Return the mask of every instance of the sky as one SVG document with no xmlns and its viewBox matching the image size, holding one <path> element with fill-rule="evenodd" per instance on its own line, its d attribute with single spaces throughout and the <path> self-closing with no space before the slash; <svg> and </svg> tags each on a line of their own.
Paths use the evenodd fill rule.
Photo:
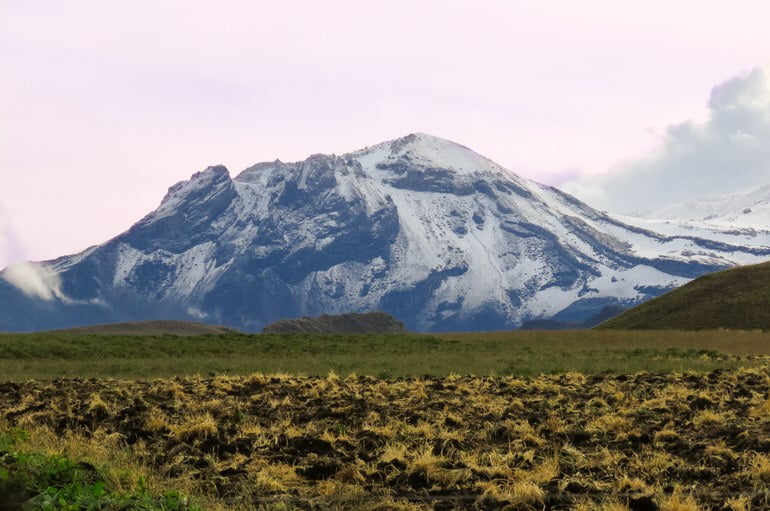
<svg viewBox="0 0 770 511">
<path fill-rule="evenodd" d="M 678 204 L 716 195 L 749 191 L 763 185 L 770 185 L 770 65 L 734 77 L 714 87 L 709 97 L 707 118 L 701 123 L 689 120 L 669 125 L 658 145 L 646 154 L 619 162 L 602 174 L 584 175 L 560 184 L 562 189 L 579 197 L 593 206 L 616 212 L 656 216 L 655 212 L 667 205 Z"/>
<path fill-rule="evenodd" d="M 717 185 L 696 187 L 699 194 L 722 189 L 736 165 L 753 166 L 739 185 L 768 177 L 760 137 L 769 135 L 764 97 L 768 77 L 760 68 L 770 63 L 770 42 L 766 29 L 770 6 L 767 1 L 564 1 L 350 0 L 262 2 L 258 1 L 131 0 L 0 0 L 0 267 L 24 259 L 41 260 L 76 252 L 117 235 L 157 206 L 168 187 L 211 164 L 225 164 L 233 175 L 257 161 L 296 161 L 318 152 L 339 154 L 415 132 L 427 132 L 466 145 L 523 176 L 562 187 L 607 210 L 651 207 L 674 169 L 704 163 L 697 156 L 707 149 L 727 159 L 696 176 Z M 622 199 L 646 175 L 637 204 Z M 676 176 L 676 187 L 688 188 L 689 171 Z"/>
</svg>

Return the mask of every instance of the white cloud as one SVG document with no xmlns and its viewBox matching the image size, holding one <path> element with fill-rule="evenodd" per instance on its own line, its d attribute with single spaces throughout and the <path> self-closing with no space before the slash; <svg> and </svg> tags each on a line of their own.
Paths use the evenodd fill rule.
<svg viewBox="0 0 770 511">
<path fill-rule="evenodd" d="M 61 290 L 61 283 L 58 275 L 39 263 L 21 262 L 9 266 L 2 274 L 2 278 L 16 287 L 29 297 L 50 301 L 56 299 L 69 303 L 70 301 Z"/>
<path fill-rule="evenodd" d="M 187 313 L 191 316 L 192 316 L 200 320 L 205 320 L 208 316 L 207 314 L 194 307 L 191 307 L 187 309 Z"/>
<path fill-rule="evenodd" d="M 48 301 L 58 299 L 67 303 L 73 303 L 61 290 L 61 282 L 57 273 L 53 272 L 43 264 L 24 261 L 24 252 L 20 242 L 14 234 L 9 217 L 4 208 L 0 204 L 0 272 L 0 278 L 7 281 L 28 296 Z"/>
<path fill-rule="evenodd" d="M 619 164 L 611 173 L 586 177 L 566 183 L 561 187 L 597 208 L 624 213 L 649 210 L 704 197 L 749 190 L 770 183 L 770 67 L 765 67 L 733 78 L 713 88 L 708 105 L 709 117 L 704 123 L 688 121 L 673 125 L 667 129 L 662 145 L 651 155 Z"/>
</svg>

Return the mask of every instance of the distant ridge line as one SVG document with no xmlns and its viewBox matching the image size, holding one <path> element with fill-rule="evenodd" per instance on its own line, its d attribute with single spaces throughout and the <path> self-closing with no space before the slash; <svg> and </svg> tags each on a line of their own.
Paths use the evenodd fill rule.
<svg viewBox="0 0 770 511">
<path fill-rule="evenodd" d="M 232 328 L 195 322 L 176 320 L 149 320 L 143 321 L 100 324 L 64 329 L 50 330 L 49 333 L 91 335 L 170 335 L 189 336 L 211 334 L 218 334 L 237 333 L 238 331 Z"/>
</svg>

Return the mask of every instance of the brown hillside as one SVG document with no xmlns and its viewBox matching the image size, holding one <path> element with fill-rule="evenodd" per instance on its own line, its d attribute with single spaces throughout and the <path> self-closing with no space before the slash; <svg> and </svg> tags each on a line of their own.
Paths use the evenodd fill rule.
<svg viewBox="0 0 770 511">
<path fill-rule="evenodd" d="M 211 334 L 222 334 L 235 332 L 235 330 L 226 327 L 186 321 L 164 320 L 143 321 L 95 325 L 52 331 L 58 333 L 87 334 L 98 335 L 162 335 L 166 334 L 187 336 Z"/>
</svg>

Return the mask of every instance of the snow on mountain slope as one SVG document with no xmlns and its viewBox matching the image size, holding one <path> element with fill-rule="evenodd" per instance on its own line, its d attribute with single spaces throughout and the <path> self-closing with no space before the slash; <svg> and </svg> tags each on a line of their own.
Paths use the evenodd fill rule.
<svg viewBox="0 0 770 511">
<path fill-rule="evenodd" d="M 463 146 L 430 135 L 415 134 L 340 156 L 315 155 L 296 163 L 271 162 L 254 165 L 232 179 L 224 166 L 211 167 L 170 188 L 161 205 L 126 232 L 85 254 L 44 263 L 46 270 L 56 274 L 70 303 L 22 298 L 16 287 L 0 278 L 0 302 L 14 299 L 25 320 L 0 312 L 0 330 L 51 328 L 109 320 L 194 318 L 254 331 L 277 319 L 325 313 L 385 310 L 417 330 L 474 330 L 512 328 L 530 319 L 559 315 L 565 320 L 588 318 L 607 304 L 635 304 L 708 271 L 770 258 L 770 244 L 765 237 L 746 244 L 740 237 L 709 239 L 687 233 L 661 234 L 614 219 L 557 190 L 519 177 Z"/>
<path fill-rule="evenodd" d="M 770 246 L 770 227 L 735 226 L 725 223 L 713 224 L 709 222 L 690 220 L 649 219 L 630 216 L 616 216 L 619 220 L 627 224 L 669 236 L 690 237 L 702 238 L 738 246 L 760 248 Z M 743 264 L 739 258 L 736 262 Z"/>
<path fill-rule="evenodd" d="M 631 216 L 618 216 L 619 219 L 628 224 L 647 229 L 670 236 L 679 236 L 703 238 L 739 246 L 760 248 L 770 246 L 770 185 L 758 188 L 747 193 L 730 194 L 693 201 Z M 746 262 L 739 258 L 734 260 L 740 263 Z"/>
<path fill-rule="evenodd" d="M 770 184 L 747 192 L 730 194 L 702 199 L 682 204 L 670 206 L 638 215 L 642 218 L 649 219 L 697 222 L 693 225 L 706 225 L 728 230 L 739 228 L 751 228 L 764 231 L 770 230 Z"/>
</svg>

